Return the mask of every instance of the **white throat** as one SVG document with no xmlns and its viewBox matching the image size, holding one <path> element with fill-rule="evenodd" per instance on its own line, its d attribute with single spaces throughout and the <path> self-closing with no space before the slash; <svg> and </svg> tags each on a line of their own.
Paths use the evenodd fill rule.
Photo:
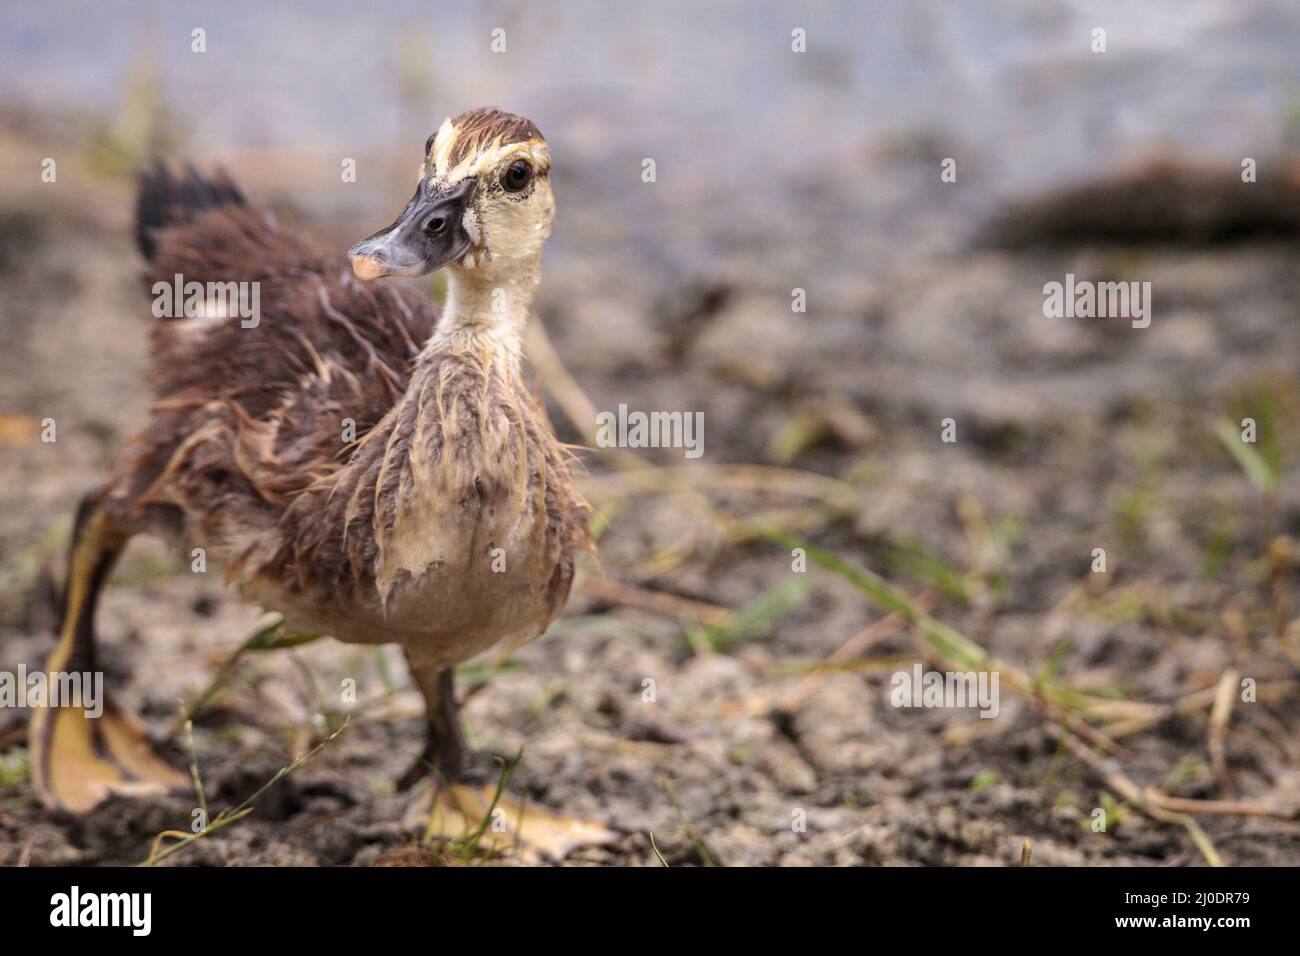
<svg viewBox="0 0 1300 956">
<path fill-rule="evenodd" d="M 443 313 L 430 344 L 473 349 L 488 347 L 503 352 L 517 363 L 522 353 L 522 336 L 531 302 L 540 278 L 540 256 L 510 262 L 511 268 L 484 268 L 458 264 L 448 268 L 448 293 Z"/>
</svg>

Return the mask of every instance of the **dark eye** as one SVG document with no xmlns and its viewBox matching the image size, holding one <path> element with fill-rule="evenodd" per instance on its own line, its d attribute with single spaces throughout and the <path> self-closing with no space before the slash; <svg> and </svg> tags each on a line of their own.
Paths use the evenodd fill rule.
<svg viewBox="0 0 1300 956">
<path fill-rule="evenodd" d="M 520 159 L 511 163 L 502 174 L 500 181 L 504 189 L 510 192 L 519 192 L 528 186 L 532 180 L 532 167 L 527 161 Z"/>
<path fill-rule="evenodd" d="M 437 134 L 436 132 L 428 137 L 425 147 L 425 155 L 428 155 L 436 139 Z"/>
</svg>

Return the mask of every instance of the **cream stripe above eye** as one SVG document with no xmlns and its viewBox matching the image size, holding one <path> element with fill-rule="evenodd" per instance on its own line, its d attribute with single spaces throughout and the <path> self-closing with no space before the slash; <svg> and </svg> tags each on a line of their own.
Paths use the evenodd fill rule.
<svg viewBox="0 0 1300 956">
<path fill-rule="evenodd" d="M 432 153 L 429 158 L 431 168 L 436 178 L 442 180 L 447 179 L 449 157 L 453 146 L 458 136 L 458 132 L 452 123 L 452 119 L 448 116 L 441 125 L 436 135 Z"/>
<path fill-rule="evenodd" d="M 449 127 L 449 119 L 439 131 L 434 148 L 433 172 L 435 180 L 451 186 L 467 177 L 476 175 L 486 169 L 492 169 L 511 158 L 517 157 L 529 159 L 538 175 L 545 174 L 550 166 L 549 150 L 544 142 L 536 140 L 523 143 L 497 145 L 468 156 L 451 168 L 447 168 L 452 147 L 459 135 L 459 131 Z"/>
</svg>

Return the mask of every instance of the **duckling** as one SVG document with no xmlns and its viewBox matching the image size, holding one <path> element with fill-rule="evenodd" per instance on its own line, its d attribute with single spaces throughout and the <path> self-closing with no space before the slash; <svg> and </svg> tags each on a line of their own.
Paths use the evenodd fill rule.
<svg viewBox="0 0 1300 956">
<path fill-rule="evenodd" d="M 251 323 L 226 309 L 198 308 L 152 326 L 152 419 L 114 459 L 108 481 L 81 501 L 75 523 L 60 635 L 47 672 L 95 671 L 95 608 L 113 564 L 132 535 L 159 534 L 222 562 L 243 599 L 284 615 L 286 633 L 328 634 L 346 642 L 400 644 L 426 704 L 427 738 L 421 757 L 399 783 L 410 787 L 430 766 L 449 781 L 461 773 L 466 757 L 454 689 L 454 666 L 501 642 L 514 647 L 540 636 L 566 603 L 578 553 L 594 550 L 587 528 L 588 507 L 570 477 L 571 457 L 523 380 L 521 338 L 554 215 L 549 146 L 533 122 L 498 109 L 480 107 L 444 121 L 427 142 L 415 194 L 393 223 L 351 247 L 349 264 L 251 205 L 226 176 L 173 175 L 159 164 L 141 176 L 136 239 L 148 264 L 144 282 L 154 289 L 177 282 L 256 283 L 261 316 Z M 34 789 L 49 807 L 74 813 L 86 812 L 111 794 L 183 786 L 187 778 L 154 750 L 138 720 L 108 697 L 98 720 L 73 707 L 37 709 L 29 726 Z M 386 276 L 419 276 L 446 268 L 448 293 L 443 311 L 412 290 L 374 281 Z"/>
</svg>

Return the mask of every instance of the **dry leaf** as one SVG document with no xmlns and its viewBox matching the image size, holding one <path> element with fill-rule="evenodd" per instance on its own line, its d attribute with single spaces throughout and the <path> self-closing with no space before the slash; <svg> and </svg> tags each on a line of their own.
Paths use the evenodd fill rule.
<svg viewBox="0 0 1300 956">
<path fill-rule="evenodd" d="M 614 842 L 624 835 L 598 822 L 558 815 L 534 803 L 523 803 L 505 792 L 492 808 L 496 786 L 475 787 L 455 785 L 440 789 L 436 809 L 431 807 L 427 790 L 413 803 L 404 820 L 406 825 L 423 831 L 427 837 L 450 840 L 466 837 L 478 829 L 491 810 L 491 818 L 478 844 L 485 850 L 496 852 L 514 850 L 527 862 L 558 861 L 577 848 Z"/>
</svg>

